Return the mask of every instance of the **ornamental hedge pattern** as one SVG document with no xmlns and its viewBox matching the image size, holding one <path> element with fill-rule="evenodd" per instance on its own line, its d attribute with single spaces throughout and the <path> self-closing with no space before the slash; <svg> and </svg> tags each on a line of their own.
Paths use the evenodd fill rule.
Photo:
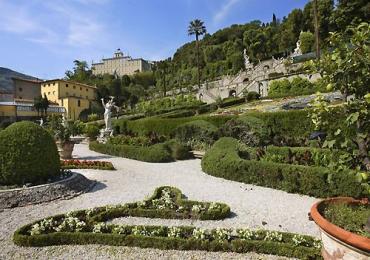
<svg viewBox="0 0 370 260">
<path fill-rule="evenodd" d="M 211 202 L 200 202 L 184 200 L 180 190 L 172 187 L 165 186 L 157 188 L 152 196 L 144 201 L 113 206 L 109 206 L 71 212 L 46 218 L 21 227 L 14 233 L 13 240 L 15 244 L 22 246 L 41 246 L 75 244 L 101 244 L 105 245 L 147 247 L 162 249 L 222 251 L 231 251 L 241 253 L 253 251 L 253 252 L 300 258 L 301 259 L 320 259 L 320 251 L 321 245 L 320 241 L 308 236 L 282 232 L 264 230 L 230 229 L 219 228 L 211 230 L 207 230 L 200 228 L 184 226 L 172 227 L 160 226 L 122 225 L 105 223 L 117 217 L 128 216 L 137 216 L 169 218 L 223 219 L 230 214 L 230 209 L 226 204 Z"/>
</svg>

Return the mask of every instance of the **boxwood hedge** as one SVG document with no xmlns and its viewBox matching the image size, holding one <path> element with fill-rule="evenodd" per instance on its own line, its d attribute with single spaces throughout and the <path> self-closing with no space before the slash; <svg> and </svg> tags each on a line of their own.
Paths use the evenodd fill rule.
<svg viewBox="0 0 370 260">
<path fill-rule="evenodd" d="M 354 197 L 368 196 L 367 192 L 357 180 L 355 173 L 351 171 L 344 171 L 336 173 L 330 173 L 328 168 L 323 167 L 315 167 L 271 162 L 267 161 L 245 160 L 240 157 L 238 149 L 239 144 L 236 139 L 224 137 L 218 140 L 202 159 L 202 169 L 207 173 L 214 176 L 236 181 L 279 189 L 292 193 L 296 193 L 319 197 L 347 196 Z"/>
<path fill-rule="evenodd" d="M 89 142 L 89 149 L 98 152 L 111 155 L 116 156 L 147 162 L 159 163 L 162 162 L 170 162 L 176 160 L 189 159 L 191 156 L 188 148 L 180 144 L 172 142 L 155 144 L 147 147 L 145 146 L 121 145 L 111 144 L 108 143 L 104 144 L 96 142 Z"/>
</svg>

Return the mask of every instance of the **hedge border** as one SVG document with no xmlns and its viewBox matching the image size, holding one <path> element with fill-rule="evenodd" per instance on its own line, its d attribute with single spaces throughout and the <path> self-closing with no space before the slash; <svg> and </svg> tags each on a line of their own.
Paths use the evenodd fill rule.
<svg viewBox="0 0 370 260">
<path fill-rule="evenodd" d="M 111 162 L 103 161 L 95 161 L 81 160 L 77 160 L 71 159 L 73 160 L 62 160 L 61 163 L 61 169 L 89 169 L 108 170 L 116 170 Z M 73 164 L 74 161 L 80 162 L 76 164 Z M 97 165 L 93 165 L 92 163 L 97 163 Z M 71 162 L 72 164 L 67 164 Z"/>
<path fill-rule="evenodd" d="M 38 247 L 56 245 L 75 245 L 98 244 L 116 246 L 126 246 L 146 248 L 155 248 L 165 250 L 199 250 L 243 253 L 252 252 L 298 258 L 303 259 L 321 259 L 320 250 L 313 247 L 297 246 L 292 243 L 288 243 L 262 240 L 249 240 L 235 239 L 230 241 L 204 240 L 192 238 L 178 238 L 158 236 L 128 235 L 124 235 L 108 233 L 76 232 L 61 232 L 29 236 L 31 235 L 25 235 L 30 225 L 26 225 L 17 230 L 13 236 L 14 243 L 19 246 L 31 246 Z M 286 236 L 295 235 L 291 233 L 277 232 Z M 139 226 L 149 228 L 161 228 L 157 226 Z M 189 227 L 180 227 L 189 229 L 190 232 L 193 228 Z M 138 226 L 128 226 L 131 228 L 138 227 Z M 211 230 L 208 232 L 215 232 L 215 230 Z"/>
<path fill-rule="evenodd" d="M 143 217 L 169 219 L 185 219 L 214 220 L 219 220 L 227 218 L 230 214 L 230 207 L 224 203 L 215 202 L 219 207 L 219 209 L 209 210 L 210 202 L 201 202 L 184 199 L 185 197 L 179 189 L 169 186 L 163 186 L 156 188 L 152 196 L 142 202 L 160 198 L 163 190 L 168 188 L 175 196 L 175 204 L 178 206 L 182 206 L 186 208 L 190 208 L 194 205 L 201 205 L 207 210 L 193 216 L 190 211 L 186 212 L 176 212 L 175 210 L 167 209 L 163 210 L 155 209 L 150 209 L 140 208 L 137 204 L 141 202 L 127 203 L 121 206 L 109 208 L 101 207 L 96 208 L 97 212 L 96 216 L 91 217 L 91 221 L 98 222 L 107 221 L 114 218 L 121 217 Z"/>
<path fill-rule="evenodd" d="M 368 195 L 362 186 L 357 180 L 355 173 L 351 171 L 343 171 L 330 174 L 329 169 L 322 167 L 316 167 L 279 163 L 251 160 L 245 160 L 241 158 L 238 153 L 238 140 L 228 137 L 219 139 L 205 155 L 202 160 L 202 167 L 203 171 L 211 175 L 235 181 L 263 186 L 286 191 L 292 193 L 296 193 L 323 198 L 337 196 L 348 196 L 357 198 Z"/>
</svg>

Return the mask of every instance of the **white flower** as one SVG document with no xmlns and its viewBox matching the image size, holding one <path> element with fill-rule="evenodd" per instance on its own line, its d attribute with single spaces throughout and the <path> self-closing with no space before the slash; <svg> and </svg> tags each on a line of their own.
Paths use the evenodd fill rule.
<svg viewBox="0 0 370 260">
<path fill-rule="evenodd" d="M 239 234 L 240 239 L 245 240 L 251 240 L 256 239 L 256 233 L 254 231 L 246 229 L 240 229 L 238 230 L 237 231 L 238 236 Z"/>
<path fill-rule="evenodd" d="M 215 202 L 211 202 L 209 206 L 208 210 L 216 210 L 221 208 L 221 205 L 220 204 Z"/>
<path fill-rule="evenodd" d="M 215 233 L 215 240 L 216 240 L 220 242 L 227 240 L 230 240 L 231 238 L 231 231 L 230 229 L 216 228 Z"/>
<path fill-rule="evenodd" d="M 197 214 L 198 214 L 203 210 L 205 209 L 201 206 L 203 205 L 195 204 L 194 206 L 193 204 L 191 211 Z"/>
<path fill-rule="evenodd" d="M 264 240 L 280 242 L 283 240 L 282 234 L 276 231 L 266 231 L 266 234 Z"/>
<path fill-rule="evenodd" d="M 170 227 L 168 230 L 168 237 L 179 237 L 177 238 L 181 237 L 181 229 L 178 227 Z"/>
<path fill-rule="evenodd" d="M 129 233 L 126 228 L 127 227 L 123 225 L 119 225 L 115 227 L 114 227 L 112 231 L 112 233 L 116 234 L 120 234 L 122 235 L 127 234 Z"/>
<path fill-rule="evenodd" d="M 93 231 L 91 232 L 96 233 L 103 233 L 107 228 L 107 227 L 106 223 L 101 222 L 96 224 L 95 224 L 93 228 Z"/>
<path fill-rule="evenodd" d="M 199 228 L 195 228 L 193 231 L 192 236 L 196 239 L 202 240 L 206 239 L 206 231 L 203 229 Z"/>
<path fill-rule="evenodd" d="M 294 245 L 299 246 L 299 245 L 303 245 L 307 244 L 307 242 L 305 238 L 302 236 L 297 234 L 293 236 L 292 240 Z"/>
</svg>

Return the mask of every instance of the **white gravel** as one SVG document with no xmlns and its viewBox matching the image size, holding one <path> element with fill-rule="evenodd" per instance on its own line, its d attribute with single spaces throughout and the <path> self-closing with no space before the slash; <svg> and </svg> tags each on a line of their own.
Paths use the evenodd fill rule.
<svg viewBox="0 0 370 260">
<path fill-rule="evenodd" d="M 118 171 L 80 170 L 76 170 L 91 179 L 96 179 L 98 183 L 93 190 L 70 200 L 62 200 L 36 205 L 5 210 L 0 213 L 0 259 L 84 259 L 88 258 L 95 259 L 218 259 L 282 259 L 276 257 L 252 254 L 216 253 L 206 252 L 145 249 L 94 245 L 84 246 L 56 246 L 40 248 L 23 248 L 15 246 L 11 240 L 12 233 L 20 226 L 41 218 L 78 209 L 83 209 L 105 205 L 139 201 L 152 194 L 156 187 L 167 185 L 178 187 L 190 200 L 224 202 L 230 206 L 233 213 L 233 217 L 220 221 L 171 220 L 138 218 L 120 218 L 112 221 L 116 223 L 166 225 L 192 225 L 207 228 L 221 227 L 234 228 L 260 228 L 292 232 L 318 236 L 318 231 L 313 222 L 308 220 L 308 215 L 311 205 L 318 200 L 311 197 L 292 194 L 277 190 L 239 183 L 209 176 L 201 171 L 200 160 L 190 160 L 171 163 L 147 163 L 121 158 L 113 157 L 89 151 L 87 145 L 75 145 L 74 157 L 82 159 L 101 160 L 111 161 Z"/>
</svg>

